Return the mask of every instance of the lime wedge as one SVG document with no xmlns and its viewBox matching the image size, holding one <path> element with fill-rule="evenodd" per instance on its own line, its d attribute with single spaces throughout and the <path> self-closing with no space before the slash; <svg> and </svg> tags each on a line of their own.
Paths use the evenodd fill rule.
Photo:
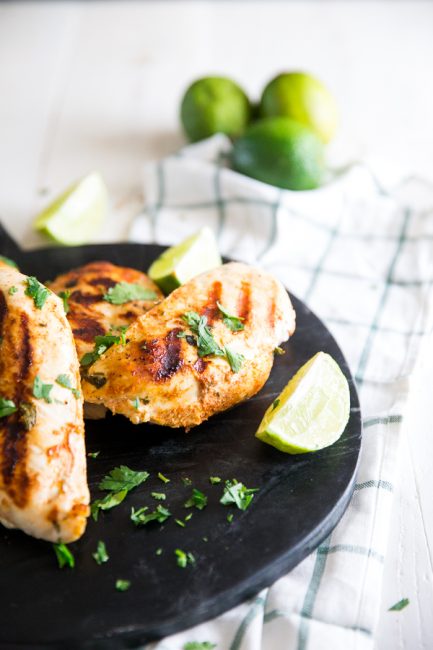
<svg viewBox="0 0 433 650">
<path fill-rule="evenodd" d="M 87 242 L 100 227 L 106 215 L 108 202 L 108 196 L 106 187 L 100 173 L 93 172 L 72 185 L 60 196 L 36 217 L 34 224 L 35 229 L 47 235 L 57 242 L 66 245 L 75 245 Z"/>
<path fill-rule="evenodd" d="M 222 262 L 214 235 L 210 228 L 204 227 L 195 234 L 189 237 L 179 244 L 164 251 L 158 259 L 154 261 L 148 271 L 149 276 L 161 289 L 166 295 L 199 274 L 220 266 Z"/>
<path fill-rule="evenodd" d="M 298 370 L 279 396 L 267 410 L 256 434 L 259 439 L 286 453 L 295 454 L 316 451 L 332 444 L 342 435 L 350 416 L 350 397 L 348 383 L 340 368 L 330 355 L 320 351 Z"/>
</svg>

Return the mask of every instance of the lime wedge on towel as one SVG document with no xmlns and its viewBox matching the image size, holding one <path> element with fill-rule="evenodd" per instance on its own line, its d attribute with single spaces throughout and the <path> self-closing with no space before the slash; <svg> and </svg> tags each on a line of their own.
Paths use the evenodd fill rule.
<svg viewBox="0 0 433 650">
<path fill-rule="evenodd" d="M 87 242 L 100 227 L 107 213 L 108 197 L 106 186 L 100 174 L 94 171 L 71 186 L 36 217 L 34 224 L 35 229 L 47 235 L 57 242 L 66 245 L 77 245 Z"/>
<path fill-rule="evenodd" d="M 316 451 L 332 444 L 342 435 L 350 416 L 350 397 L 348 383 L 340 368 L 330 355 L 320 351 L 298 370 L 279 396 L 267 410 L 256 433 L 256 437 L 284 452 L 294 454 Z"/>
<path fill-rule="evenodd" d="M 153 263 L 148 271 L 149 276 L 161 289 L 166 295 L 196 276 L 219 266 L 222 262 L 214 235 L 210 228 L 205 227 L 179 244 L 169 248 L 160 255 Z"/>
</svg>

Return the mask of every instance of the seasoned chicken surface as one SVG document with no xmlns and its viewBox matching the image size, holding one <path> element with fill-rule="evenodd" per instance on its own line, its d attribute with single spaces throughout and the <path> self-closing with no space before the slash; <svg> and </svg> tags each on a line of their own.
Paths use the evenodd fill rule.
<svg viewBox="0 0 433 650">
<path fill-rule="evenodd" d="M 82 395 L 79 390 L 80 384 L 79 365 L 71 330 L 66 318 L 61 300 L 34 280 L 26 277 L 10 266 L 0 265 L 0 508 L 0 522 L 8 528 L 18 528 L 35 537 L 54 542 L 72 542 L 83 534 L 89 512 L 89 491 L 87 487 Z"/>
<path fill-rule="evenodd" d="M 126 344 L 115 345 L 90 367 L 88 377 L 83 377 L 86 399 L 92 402 L 103 404 L 113 412 L 125 415 L 134 423 L 151 422 L 172 427 L 191 427 L 199 424 L 211 416 L 251 397 L 264 385 L 272 367 L 275 348 L 293 333 L 295 326 L 295 314 L 287 294 L 280 282 L 268 273 L 240 263 L 230 263 L 199 276 L 176 290 L 161 303 L 135 321 L 128 330 Z M 240 317 L 241 330 L 233 331 L 225 321 L 219 304 L 228 315 Z M 215 351 L 211 354 L 204 354 L 211 349 Z"/>
<path fill-rule="evenodd" d="M 128 326 L 138 317 L 157 304 L 164 297 L 159 289 L 146 274 L 134 269 L 117 266 L 106 261 L 96 261 L 70 271 L 57 277 L 49 286 L 57 294 L 66 295 L 69 308 L 67 316 L 73 332 L 79 360 L 86 353 L 93 350 L 95 337 L 110 333 L 114 334 L 118 333 L 118 328 Z M 147 290 L 148 298 L 144 300 L 132 300 L 119 304 L 114 304 L 103 298 L 119 283 L 126 283 L 139 285 Z"/>
</svg>

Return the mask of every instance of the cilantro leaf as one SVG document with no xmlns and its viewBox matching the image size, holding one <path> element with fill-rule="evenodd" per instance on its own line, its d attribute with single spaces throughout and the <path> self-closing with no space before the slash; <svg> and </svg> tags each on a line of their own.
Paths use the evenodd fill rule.
<svg viewBox="0 0 433 650">
<path fill-rule="evenodd" d="M 94 452 L 90 452 L 86 455 L 89 457 L 93 459 L 95 459 L 99 456 L 100 452 L 99 450 Z"/>
<path fill-rule="evenodd" d="M 104 300 L 112 304 L 117 305 L 136 300 L 157 300 L 157 294 L 153 291 L 146 288 L 139 284 L 124 282 L 119 282 L 113 288 L 112 286 L 103 297 Z"/>
<path fill-rule="evenodd" d="M 162 482 L 166 483 L 164 484 L 171 482 L 169 481 L 171 480 L 166 477 L 160 472 L 158 473 L 158 477 Z"/>
<path fill-rule="evenodd" d="M 234 332 L 244 330 L 245 326 L 242 322 L 245 319 L 237 316 L 230 315 L 226 309 L 217 301 L 218 310 L 223 314 L 223 322 L 230 330 Z"/>
<path fill-rule="evenodd" d="M 38 375 L 34 378 L 33 391 L 33 396 L 38 399 L 44 399 L 48 403 L 52 403 L 52 398 L 50 397 L 50 393 L 53 387 L 53 384 L 44 384 Z"/>
<path fill-rule="evenodd" d="M 9 296 L 10 295 L 13 295 L 18 292 L 18 288 L 15 286 L 11 286 L 8 291 Z"/>
<path fill-rule="evenodd" d="M 176 549 L 175 552 L 177 564 L 179 567 L 184 568 L 189 564 L 195 564 L 195 559 L 192 553 L 188 552 L 185 552 L 180 549 Z"/>
<path fill-rule="evenodd" d="M 11 259 L 5 256 L 1 255 L 0 256 L 0 262 L 2 262 L 7 265 L 14 268 L 18 269 L 18 265 Z"/>
<path fill-rule="evenodd" d="M 392 606 L 393 607 L 390 607 L 388 611 L 400 611 L 409 605 L 410 602 L 408 598 L 403 598 Z"/>
<path fill-rule="evenodd" d="M 188 642 L 183 646 L 183 650 L 212 650 L 217 647 L 216 644 L 206 641 L 202 642 L 198 642 L 194 641 L 192 642 Z"/>
<path fill-rule="evenodd" d="M 60 291 L 58 295 L 62 300 L 65 313 L 66 314 L 68 314 L 70 310 L 69 304 L 68 300 L 71 294 L 71 291 L 67 290 L 63 291 Z"/>
<path fill-rule="evenodd" d="M 128 492 L 129 491 L 125 489 L 118 492 L 111 492 L 101 499 L 95 500 L 91 505 L 91 513 L 94 520 L 96 521 L 98 520 L 99 510 L 108 510 L 119 505 L 125 498 Z"/>
<path fill-rule="evenodd" d="M 25 294 L 33 299 L 35 305 L 37 309 L 42 309 L 50 292 L 47 288 L 42 285 L 35 276 L 31 276 L 26 279 L 27 289 L 25 290 Z"/>
<path fill-rule="evenodd" d="M 217 484 L 221 483 L 222 478 L 215 476 L 210 476 L 209 479 L 210 483 L 213 484 Z"/>
<path fill-rule="evenodd" d="M 122 592 L 123 592 L 127 591 L 130 587 L 131 583 L 129 580 L 117 579 L 115 585 L 116 590 Z"/>
<path fill-rule="evenodd" d="M 151 495 L 154 499 L 159 500 L 166 500 L 166 496 L 165 493 L 153 492 L 152 491 Z"/>
<path fill-rule="evenodd" d="M 124 490 L 129 491 L 146 481 L 149 476 L 148 471 L 135 471 L 124 465 L 122 465 L 113 469 L 108 475 L 103 478 L 98 487 L 102 490 L 116 492 Z"/>
<path fill-rule="evenodd" d="M 227 346 L 225 346 L 224 351 L 225 355 L 233 373 L 237 373 L 240 369 L 245 358 L 242 354 L 234 352 Z"/>
<path fill-rule="evenodd" d="M 234 513 L 231 513 L 227 515 L 227 519 L 228 523 L 232 523 L 234 515 L 232 514 Z"/>
<path fill-rule="evenodd" d="M 65 374 L 60 374 L 56 379 L 56 383 L 65 388 L 70 389 L 73 394 L 78 399 L 81 395 L 80 391 L 72 386 L 71 380 L 69 376 Z"/>
<path fill-rule="evenodd" d="M 227 505 L 234 504 L 241 510 L 245 511 L 249 506 L 254 496 L 254 493 L 258 491 L 258 489 L 250 489 L 235 479 L 225 482 L 225 486 L 223 494 L 220 500 L 220 504 Z"/>
<path fill-rule="evenodd" d="M 195 507 L 200 510 L 204 509 L 207 504 L 207 496 L 202 492 L 195 488 L 193 488 L 191 497 L 183 504 L 185 508 Z"/>
<path fill-rule="evenodd" d="M 108 561 L 109 560 L 109 556 L 107 552 L 105 544 L 103 541 L 99 540 L 97 545 L 97 549 L 92 555 L 98 565 L 100 565 Z"/>
<path fill-rule="evenodd" d="M 184 522 L 178 519 L 175 519 L 175 523 L 180 526 L 180 527 L 185 528 L 185 526 L 186 526 Z"/>
<path fill-rule="evenodd" d="M 14 401 L 1 397 L 0 398 L 0 418 L 3 417 L 7 416 L 17 411 L 17 408 L 14 402 Z"/>
<path fill-rule="evenodd" d="M 137 526 L 141 525 L 145 525 L 152 521 L 157 521 L 161 524 L 163 522 L 171 516 L 171 514 L 168 509 L 160 505 L 158 505 L 154 511 L 146 514 L 149 508 L 145 506 L 137 510 L 133 508 L 131 510 L 131 514 L 130 518 Z"/>
<path fill-rule="evenodd" d="M 100 356 L 104 353 L 111 347 L 116 344 L 121 343 L 121 336 L 109 335 L 104 335 L 100 336 L 96 336 L 94 340 L 94 351 L 87 353 L 81 358 L 80 363 L 83 366 L 88 366 L 92 364 L 99 359 Z"/>
<path fill-rule="evenodd" d="M 58 544 L 53 544 L 53 548 L 55 552 L 57 559 L 59 568 L 64 568 L 62 567 L 67 566 L 70 568 L 74 568 L 75 564 L 75 560 L 73 555 L 67 546 L 63 542 Z"/>
</svg>

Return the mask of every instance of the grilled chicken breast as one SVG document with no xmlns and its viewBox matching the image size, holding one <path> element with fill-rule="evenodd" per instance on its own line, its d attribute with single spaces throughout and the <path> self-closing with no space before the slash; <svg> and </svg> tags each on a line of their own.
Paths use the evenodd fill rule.
<svg viewBox="0 0 433 650">
<path fill-rule="evenodd" d="M 137 318 L 154 306 L 163 298 L 161 291 L 150 279 L 147 275 L 137 270 L 117 266 L 105 261 L 96 261 L 70 271 L 57 277 L 49 286 L 58 295 L 66 292 L 69 309 L 67 316 L 73 332 L 79 360 L 86 353 L 93 350 L 95 336 L 108 334 L 111 328 L 116 328 L 128 326 Z M 137 284 L 148 290 L 150 298 L 146 300 L 134 300 L 119 304 L 113 304 L 104 299 L 104 295 L 119 283 L 128 283 Z"/>
<path fill-rule="evenodd" d="M 86 479 L 86 463 L 82 398 L 79 389 L 80 383 L 79 366 L 71 329 L 66 319 L 62 302 L 58 297 L 10 266 L 0 265 L 0 518 L 0 522 L 7 527 L 20 529 L 33 536 L 53 542 L 71 542 L 80 537 L 84 531 L 89 510 L 89 492 Z"/>
<path fill-rule="evenodd" d="M 161 303 L 135 321 L 128 330 L 126 344 L 115 345 L 90 367 L 88 377 L 83 377 L 86 399 L 92 402 L 103 404 L 113 412 L 125 415 L 134 423 L 151 422 L 172 427 L 191 427 L 199 424 L 211 416 L 251 397 L 264 385 L 272 367 L 275 347 L 288 338 L 295 328 L 295 314 L 287 294 L 280 282 L 267 273 L 241 263 L 230 263 L 199 276 L 176 290 Z M 240 317 L 243 329 L 232 331 L 225 321 L 218 304 L 229 314 Z M 190 312 L 195 312 L 195 324 L 202 317 L 199 329 L 189 326 L 183 317 Z M 203 355 L 209 342 L 209 333 L 216 346 L 217 354 Z M 202 326 L 211 327 L 206 332 Z"/>
</svg>

